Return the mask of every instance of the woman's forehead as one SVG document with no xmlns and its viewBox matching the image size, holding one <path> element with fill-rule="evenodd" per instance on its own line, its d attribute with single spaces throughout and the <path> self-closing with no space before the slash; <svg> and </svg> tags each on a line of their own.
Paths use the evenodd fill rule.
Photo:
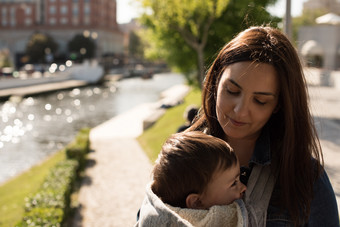
<svg viewBox="0 0 340 227">
<path fill-rule="evenodd" d="M 221 78 L 220 83 L 225 83 L 227 80 L 241 87 L 267 88 L 271 88 L 274 90 L 278 89 L 278 76 L 274 66 L 266 63 L 261 63 L 247 61 L 234 63 L 226 67 L 222 74 Z"/>
</svg>

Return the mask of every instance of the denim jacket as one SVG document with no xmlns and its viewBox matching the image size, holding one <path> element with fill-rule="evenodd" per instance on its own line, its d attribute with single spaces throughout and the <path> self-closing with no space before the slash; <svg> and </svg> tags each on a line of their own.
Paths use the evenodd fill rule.
<svg viewBox="0 0 340 227">
<path fill-rule="evenodd" d="M 339 227 L 339 215 L 335 195 L 328 177 L 326 171 L 323 171 L 323 173 L 315 183 L 313 187 L 314 189 L 314 197 L 311 203 L 311 213 L 308 222 L 305 226 L 316 226 Z M 251 159 L 248 165 L 251 167 L 255 165 L 270 165 L 271 163 L 270 139 L 269 130 L 264 130 L 257 142 Z M 266 226 L 270 227 L 293 226 L 295 224 L 291 221 L 288 210 L 283 212 L 278 208 L 274 206 L 271 201 L 267 210 L 267 219 Z M 247 176 L 249 177 L 252 168 L 246 169 L 241 167 L 241 181 L 247 184 Z M 273 190 L 272 195 L 279 195 L 279 190 L 276 183 L 276 185 Z"/>
</svg>

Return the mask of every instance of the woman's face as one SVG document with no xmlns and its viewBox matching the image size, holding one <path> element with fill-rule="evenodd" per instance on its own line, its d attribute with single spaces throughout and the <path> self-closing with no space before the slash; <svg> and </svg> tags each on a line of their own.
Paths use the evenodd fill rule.
<svg viewBox="0 0 340 227">
<path fill-rule="evenodd" d="M 248 61 L 230 64 L 225 70 L 218 85 L 216 107 L 216 112 L 219 123 L 228 138 L 241 139 L 257 139 L 258 136 L 262 128 L 266 123 L 276 108 L 278 103 L 279 90 L 277 74 L 275 69 L 272 65 L 264 63 L 255 63 Z"/>
</svg>

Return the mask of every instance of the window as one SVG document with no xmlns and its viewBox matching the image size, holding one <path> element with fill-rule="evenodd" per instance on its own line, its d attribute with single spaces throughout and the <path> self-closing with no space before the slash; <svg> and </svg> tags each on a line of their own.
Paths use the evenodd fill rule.
<svg viewBox="0 0 340 227">
<path fill-rule="evenodd" d="M 2 9 L 1 7 L 1 11 L 2 17 L 3 19 L 7 17 L 7 8 L 3 7 Z"/>
<path fill-rule="evenodd" d="M 64 15 L 68 13 L 68 7 L 66 6 L 61 6 L 60 10 L 61 14 L 63 14 Z"/>
<path fill-rule="evenodd" d="M 74 5 L 73 8 L 73 12 L 72 10 L 73 16 L 77 16 L 79 13 L 79 9 L 77 5 Z"/>
<path fill-rule="evenodd" d="M 28 5 L 25 9 L 25 15 L 31 15 L 32 13 L 32 8 L 29 6 Z"/>
<path fill-rule="evenodd" d="M 54 15 L 55 13 L 56 15 L 56 6 L 50 6 L 49 10 L 50 14 Z"/>
<path fill-rule="evenodd" d="M 10 12 L 10 18 L 11 16 L 10 20 L 11 26 L 15 26 L 16 24 L 16 11 L 15 7 L 11 7 Z"/>
<path fill-rule="evenodd" d="M 56 23 L 56 19 L 54 18 L 50 18 L 49 21 L 50 26 L 51 25 L 55 25 Z"/>
<path fill-rule="evenodd" d="M 30 18 L 26 18 L 25 21 L 25 25 L 28 26 L 32 25 L 32 19 Z"/>
<path fill-rule="evenodd" d="M 68 19 L 66 18 L 61 18 L 60 21 L 61 24 L 67 24 L 68 23 Z"/>
<path fill-rule="evenodd" d="M 2 26 L 7 26 L 7 8 L 2 8 L 1 11 L 2 12 L 1 15 L 2 15 L 1 22 Z"/>
<path fill-rule="evenodd" d="M 85 15 L 89 15 L 90 13 L 90 8 L 89 4 L 85 4 L 84 9 L 84 13 Z"/>
</svg>

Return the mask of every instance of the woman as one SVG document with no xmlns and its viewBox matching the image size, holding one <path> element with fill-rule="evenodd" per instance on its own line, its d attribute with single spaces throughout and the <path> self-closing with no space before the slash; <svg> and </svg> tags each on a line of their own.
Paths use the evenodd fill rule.
<svg viewBox="0 0 340 227">
<path fill-rule="evenodd" d="M 202 92 L 203 109 L 198 119 L 189 130 L 200 130 L 212 135 L 223 139 L 231 145 L 237 155 L 240 162 L 243 181 L 247 186 L 245 201 L 252 214 L 250 218 L 253 225 L 266 226 L 339 226 L 338 212 L 334 192 L 327 175 L 322 166 L 323 160 L 321 148 L 308 105 L 308 96 L 301 64 L 294 48 L 286 37 L 278 30 L 268 27 L 253 27 L 242 32 L 224 47 L 220 52 L 207 73 Z"/>
</svg>

